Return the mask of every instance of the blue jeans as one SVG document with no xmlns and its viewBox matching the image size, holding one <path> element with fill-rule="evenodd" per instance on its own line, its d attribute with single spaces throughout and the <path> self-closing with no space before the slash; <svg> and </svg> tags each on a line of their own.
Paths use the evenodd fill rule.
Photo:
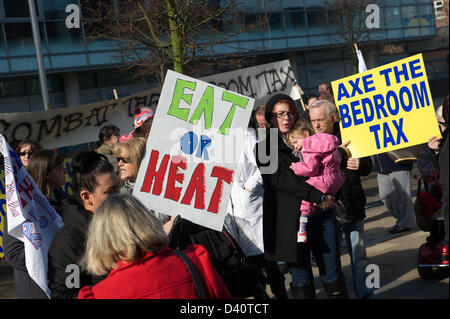
<svg viewBox="0 0 450 319">
<path fill-rule="evenodd" d="M 314 278 L 311 265 L 311 250 L 315 258 L 316 263 L 319 269 L 320 277 L 321 281 L 325 283 L 331 283 L 338 282 L 343 276 L 341 269 L 339 240 L 340 232 L 332 210 L 324 211 L 319 210 L 309 217 L 306 230 L 308 239 L 306 243 L 297 243 L 297 262 L 288 264 L 290 273 L 292 278 L 292 286 L 299 287 L 303 287 L 308 286 L 314 283 Z"/>
<path fill-rule="evenodd" d="M 344 234 L 346 240 L 347 248 L 350 254 L 353 283 L 353 287 L 357 299 L 374 298 L 373 289 L 368 288 L 366 285 L 366 267 L 368 263 L 368 259 L 366 254 L 366 250 L 364 236 L 364 219 L 356 222 L 345 224 L 341 227 L 341 239 Z"/>
</svg>

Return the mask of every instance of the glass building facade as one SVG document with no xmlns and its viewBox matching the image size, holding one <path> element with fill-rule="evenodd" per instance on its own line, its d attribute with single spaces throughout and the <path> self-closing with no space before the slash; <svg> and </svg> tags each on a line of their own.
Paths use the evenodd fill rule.
<svg viewBox="0 0 450 319">
<path fill-rule="evenodd" d="M 246 0 L 240 9 L 241 14 L 235 23 L 221 26 L 225 32 L 261 21 L 265 11 L 270 13 L 268 24 L 262 29 L 241 33 L 231 40 L 234 48 L 216 46 L 215 51 L 224 54 L 238 51 L 255 50 L 252 54 L 268 54 L 282 52 L 291 52 L 335 47 L 343 41 L 335 31 L 340 28 L 332 23 L 335 10 L 326 5 L 327 1 L 315 0 Z M 85 3 L 85 0 L 34 0 L 36 4 L 43 56 L 48 78 L 50 92 L 62 92 L 61 73 L 112 68 L 116 65 L 122 63 L 118 44 L 111 41 L 88 39 L 82 24 L 80 28 L 66 28 L 65 21 L 68 15 L 66 11 L 67 5 Z M 37 64 L 28 8 L 28 0 L 1 0 L 0 5 L 0 98 L 14 96 L 39 94 L 39 87 L 37 79 Z M 435 36 L 436 31 L 432 0 L 373 0 L 380 7 L 380 27 L 365 34 L 362 39 L 368 42 L 392 42 L 418 39 Z M 85 81 L 80 80 L 81 85 L 98 82 L 98 75 L 84 72 Z M 30 76 L 35 78 L 18 80 L 11 78 Z M 299 58 L 306 60 L 305 56 Z M 92 5 L 97 1 L 93 0 Z"/>
</svg>

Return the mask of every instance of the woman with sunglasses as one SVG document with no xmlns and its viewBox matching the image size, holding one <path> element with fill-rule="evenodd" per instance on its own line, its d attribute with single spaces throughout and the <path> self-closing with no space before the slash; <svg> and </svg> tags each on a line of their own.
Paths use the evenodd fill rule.
<svg viewBox="0 0 450 319">
<path fill-rule="evenodd" d="M 17 146 L 15 150 L 20 159 L 22 163 L 26 168 L 29 166 L 29 162 L 31 155 L 41 148 L 41 146 L 36 142 L 32 140 L 25 139 L 20 142 Z"/>
<path fill-rule="evenodd" d="M 118 144 L 114 147 L 114 155 L 116 156 L 119 169 L 119 175 L 121 182 L 121 192 L 125 192 L 132 193 L 139 169 L 142 160 L 145 152 L 146 142 L 145 138 L 137 137 Z"/>
<path fill-rule="evenodd" d="M 135 137 L 135 138 L 125 141 L 116 145 L 114 149 L 114 154 L 116 155 L 119 168 L 119 175 L 121 182 L 121 186 L 120 193 L 132 193 L 134 188 L 140 165 L 145 153 L 146 143 L 146 139 L 142 137 Z M 156 212 L 151 210 L 163 225 L 165 231 L 170 232 L 171 223 L 167 223 L 174 220 L 171 216 Z"/>
</svg>

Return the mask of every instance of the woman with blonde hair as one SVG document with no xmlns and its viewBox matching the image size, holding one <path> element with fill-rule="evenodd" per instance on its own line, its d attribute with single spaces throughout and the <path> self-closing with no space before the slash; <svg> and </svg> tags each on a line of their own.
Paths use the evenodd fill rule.
<svg viewBox="0 0 450 319">
<path fill-rule="evenodd" d="M 184 257 L 189 257 L 191 269 L 168 245 L 168 240 L 158 219 L 146 209 L 141 202 L 129 194 L 123 193 L 110 197 L 99 207 L 90 224 L 87 237 L 86 251 L 81 260 L 81 264 L 87 272 L 97 276 L 108 275 L 104 280 L 94 286 L 86 286 L 81 289 L 78 298 L 83 299 L 175 299 L 198 298 L 197 289 L 194 278 L 191 274 L 192 269 L 200 278 L 199 282 L 205 293 L 205 298 L 230 298 L 230 295 L 220 276 L 212 265 L 208 254 L 205 248 L 199 245 L 188 246 L 184 251 Z"/>
<path fill-rule="evenodd" d="M 140 165 L 145 153 L 146 143 L 146 139 L 142 137 L 136 137 L 134 138 L 123 142 L 116 145 L 114 149 L 114 153 L 117 158 L 117 160 L 119 167 L 119 176 L 121 180 L 121 184 L 120 193 L 132 193 L 134 188 Z M 160 221 L 164 224 L 171 220 L 171 216 L 156 212 L 152 211 Z M 169 232 L 169 224 L 165 226 Z"/>
<path fill-rule="evenodd" d="M 121 192 L 127 192 L 132 193 L 139 169 L 142 160 L 144 156 L 146 144 L 145 138 L 139 137 L 134 138 L 118 144 L 114 148 L 114 154 L 117 158 L 117 162 L 119 167 L 119 176 L 121 180 Z"/>
</svg>

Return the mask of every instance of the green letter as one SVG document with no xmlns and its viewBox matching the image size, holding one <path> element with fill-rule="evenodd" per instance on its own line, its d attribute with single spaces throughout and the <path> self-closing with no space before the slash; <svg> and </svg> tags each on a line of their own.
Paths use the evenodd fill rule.
<svg viewBox="0 0 450 319">
<path fill-rule="evenodd" d="M 169 109 L 167 114 L 174 116 L 178 118 L 186 121 L 188 117 L 190 110 L 189 108 L 179 108 L 180 100 L 182 99 L 190 105 L 192 101 L 192 94 L 184 94 L 184 89 L 187 88 L 193 91 L 195 91 L 196 86 L 196 82 L 191 82 L 180 79 L 177 79 L 176 85 L 174 90 L 172 102 Z"/>
<path fill-rule="evenodd" d="M 208 86 L 205 91 L 189 122 L 196 125 L 200 118 L 203 113 L 205 114 L 205 128 L 210 130 L 212 121 L 212 115 L 214 107 L 214 87 Z"/>
<path fill-rule="evenodd" d="M 246 98 L 233 94 L 232 92 L 224 91 L 222 96 L 222 100 L 225 101 L 232 102 L 233 104 L 227 116 L 219 130 L 219 132 L 223 135 L 228 135 L 228 131 L 231 125 L 231 123 L 233 119 L 235 111 L 237 105 L 242 108 L 245 109 L 247 105 L 249 100 Z"/>
</svg>

